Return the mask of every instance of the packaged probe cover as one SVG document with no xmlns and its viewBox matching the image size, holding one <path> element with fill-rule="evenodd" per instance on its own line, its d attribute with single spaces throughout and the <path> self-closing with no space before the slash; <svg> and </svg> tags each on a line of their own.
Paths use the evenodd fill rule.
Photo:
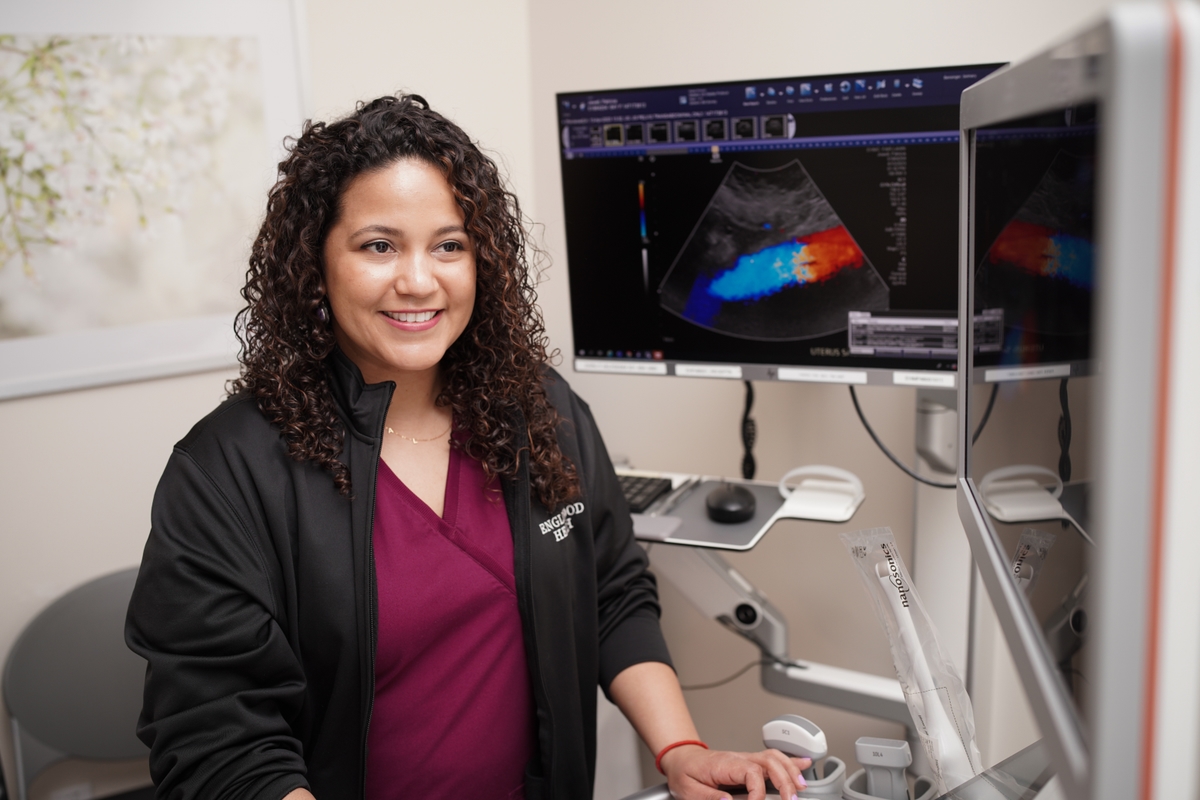
<svg viewBox="0 0 1200 800">
<path fill-rule="evenodd" d="M 1052 533 L 1032 528 L 1025 528 L 1020 537 L 1013 561 L 1012 570 L 1013 579 L 1027 597 L 1031 596 L 1033 589 L 1049 551 L 1057 537 Z"/>
<path fill-rule="evenodd" d="M 981 758 L 976 744 L 972 705 L 957 670 L 941 649 L 936 632 L 920 600 L 899 554 L 893 534 L 889 528 L 877 528 L 840 535 L 861 575 L 888 637 L 896 671 L 919 736 L 933 767 L 940 796 L 979 774 Z"/>
</svg>

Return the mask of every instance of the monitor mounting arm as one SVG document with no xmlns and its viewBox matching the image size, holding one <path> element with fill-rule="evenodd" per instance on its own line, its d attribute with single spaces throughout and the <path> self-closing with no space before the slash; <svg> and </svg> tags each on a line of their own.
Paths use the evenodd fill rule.
<svg viewBox="0 0 1200 800">
<path fill-rule="evenodd" d="M 788 657 L 788 626 L 782 614 L 748 581 L 712 550 L 656 543 L 649 550 L 653 569 L 660 576 L 670 581 L 704 615 L 719 622 L 754 643 L 762 651 L 761 683 L 767 691 L 784 696 L 847 710 L 912 726 L 912 720 L 898 680 L 812 662 L 796 661 Z"/>
</svg>

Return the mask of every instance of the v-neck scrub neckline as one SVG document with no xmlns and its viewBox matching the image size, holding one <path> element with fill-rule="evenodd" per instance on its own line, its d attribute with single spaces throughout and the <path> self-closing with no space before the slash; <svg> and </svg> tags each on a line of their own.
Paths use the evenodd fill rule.
<svg viewBox="0 0 1200 800">
<path fill-rule="evenodd" d="M 524 768 L 534 749 L 535 716 L 516 593 L 512 535 L 503 497 L 497 482 L 488 483 L 482 466 L 455 446 L 451 448 L 442 518 L 397 478 L 383 461 L 379 461 L 373 538 L 378 602 L 378 635 L 375 666 L 375 696 L 368 741 L 367 800 L 485 792 L 494 797 L 523 797 Z"/>
</svg>

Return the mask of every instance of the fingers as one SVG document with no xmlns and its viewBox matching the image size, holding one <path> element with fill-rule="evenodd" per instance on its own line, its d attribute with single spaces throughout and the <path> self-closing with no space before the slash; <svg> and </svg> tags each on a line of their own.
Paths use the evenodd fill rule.
<svg viewBox="0 0 1200 800">
<path fill-rule="evenodd" d="M 812 760 L 807 758 L 793 758 L 773 748 L 749 756 L 763 768 L 766 776 L 774 786 L 783 800 L 788 800 L 807 787 L 807 783 L 801 772 L 812 766 Z"/>
<path fill-rule="evenodd" d="M 723 785 L 730 786 L 741 785 L 746 787 L 748 800 L 765 800 L 768 779 L 783 800 L 790 800 L 807 786 L 801 771 L 811 766 L 811 760 L 791 758 L 777 750 L 766 750 L 755 753 L 737 753 L 725 751 L 697 751 L 684 759 L 673 759 L 668 767 L 668 778 L 672 794 L 680 800 L 730 800 L 729 794 L 714 788 Z"/>
<path fill-rule="evenodd" d="M 814 765 L 814 761 L 812 759 L 808 758 L 787 757 L 796 770 L 805 770 Z"/>
<path fill-rule="evenodd" d="M 704 764 L 697 764 L 698 769 L 668 775 L 669 788 L 675 800 L 732 800 L 729 793 L 716 788 L 720 786 L 744 786 L 749 800 L 766 800 L 766 780 L 764 768 L 754 761 L 751 754 L 727 752 L 705 753 Z M 790 793 L 782 797 L 790 798 Z"/>
<path fill-rule="evenodd" d="M 762 759 L 761 763 L 771 781 L 779 792 L 781 800 L 789 800 L 807 785 L 800 773 L 804 767 L 797 768 L 792 759 L 779 751 L 771 749 L 758 754 Z M 806 758 L 802 763 L 811 764 Z"/>
<path fill-rule="evenodd" d="M 761 767 L 783 800 L 790 800 L 798 792 L 804 788 L 805 784 L 799 770 L 792 764 L 792 760 L 782 753 L 776 750 L 766 750 L 751 756 Z"/>
<path fill-rule="evenodd" d="M 760 764 L 751 764 L 746 768 L 743 782 L 747 790 L 748 800 L 765 800 L 766 794 L 766 781 L 764 769 Z"/>
</svg>

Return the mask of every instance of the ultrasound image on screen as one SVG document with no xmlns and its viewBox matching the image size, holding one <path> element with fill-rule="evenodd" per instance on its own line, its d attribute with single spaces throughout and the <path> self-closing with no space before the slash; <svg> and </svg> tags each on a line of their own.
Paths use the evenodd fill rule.
<svg viewBox="0 0 1200 800">
<path fill-rule="evenodd" d="M 1086 343 L 1090 332 L 1093 280 L 1093 226 L 1094 158 L 1060 151 L 1028 198 L 995 239 L 976 268 L 975 305 L 977 310 L 1003 308 L 1006 331 L 1005 361 L 1019 363 L 1038 352 L 1035 348 L 1021 347 L 1021 341 L 1038 339 L 1042 335 L 1074 338 L 1085 348 L 1072 354 L 1076 357 L 1086 357 Z"/>
<path fill-rule="evenodd" d="M 771 341 L 789 341 L 828 335 L 847 329 L 848 311 L 888 310 L 889 288 L 798 159 L 775 169 L 754 169 L 737 163 L 731 167 L 659 287 L 661 307 L 698 326 L 735 337 Z"/>
</svg>

